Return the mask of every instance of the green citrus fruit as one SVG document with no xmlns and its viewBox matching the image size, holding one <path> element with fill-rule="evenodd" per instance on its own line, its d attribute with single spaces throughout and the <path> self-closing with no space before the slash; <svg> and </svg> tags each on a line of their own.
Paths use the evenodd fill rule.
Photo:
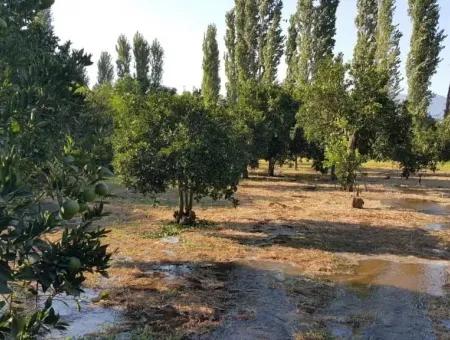
<svg viewBox="0 0 450 340">
<path fill-rule="evenodd" d="M 91 202 L 95 200 L 96 198 L 96 190 L 92 187 L 88 187 L 90 188 L 86 188 L 83 192 L 83 198 L 85 202 Z"/>
<path fill-rule="evenodd" d="M 100 196 L 107 196 L 109 192 L 109 188 L 108 187 L 105 183 L 101 182 L 95 186 L 95 193 Z"/>
<path fill-rule="evenodd" d="M 66 200 L 63 204 L 61 208 L 61 215 L 65 220 L 69 220 L 72 218 L 79 212 L 80 208 L 80 207 L 77 201 L 73 200 Z"/>
<path fill-rule="evenodd" d="M 68 270 L 71 272 L 75 272 L 79 271 L 81 267 L 81 263 L 79 259 L 76 257 L 70 257 L 69 259 L 68 266 Z"/>
</svg>

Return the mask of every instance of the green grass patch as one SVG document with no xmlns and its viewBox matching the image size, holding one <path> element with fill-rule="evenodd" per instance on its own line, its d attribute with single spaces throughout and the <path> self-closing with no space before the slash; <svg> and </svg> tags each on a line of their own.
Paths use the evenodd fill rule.
<svg viewBox="0 0 450 340">
<path fill-rule="evenodd" d="M 198 220 L 195 224 L 191 226 L 187 225 L 181 225 L 174 222 L 171 222 L 162 226 L 158 231 L 144 233 L 143 237 L 151 239 L 158 239 L 168 237 L 178 236 L 184 232 L 191 231 L 195 229 L 204 228 L 209 228 L 213 227 L 217 224 L 211 221 L 203 220 Z"/>
</svg>

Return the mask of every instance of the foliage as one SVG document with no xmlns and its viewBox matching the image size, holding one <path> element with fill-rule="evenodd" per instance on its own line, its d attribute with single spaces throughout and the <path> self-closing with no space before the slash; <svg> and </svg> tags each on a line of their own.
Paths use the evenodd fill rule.
<svg viewBox="0 0 450 340">
<path fill-rule="evenodd" d="M 133 51 L 135 63 L 135 77 L 138 81 L 141 87 L 141 90 L 144 94 L 148 89 L 150 85 L 148 76 L 149 72 L 150 54 L 150 47 L 146 39 L 138 32 L 136 32 L 133 39 Z"/>
<path fill-rule="evenodd" d="M 128 40 L 125 35 L 120 35 L 117 41 L 116 48 L 117 58 L 116 62 L 117 68 L 117 74 L 120 79 L 126 76 L 130 76 L 131 53 L 131 46 Z"/>
<path fill-rule="evenodd" d="M 16 152 L 31 162 L 50 159 L 61 153 L 67 135 L 74 135 L 83 130 L 84 95 L 77 90 L 86 85 L 85 66 L 91 65 L 90 56 L 85 54 L 83 50 L 72 50 L 70 43 L 59 44 L 58 38 L 54 34 L 48 15 L 41 15 L 43 10 L 49 7 L 52 1 L 9 1 L 2 6 L 1 15 L 6 23 L 6 28 L 0 29 L 0 79 L 0 132 L 3 138 L 15 146 Z"/>
<path fill-rule="evenodd" d="M 164 51 L 158 40 L 154 39 L 150 47 L 150 76 L 149 83 L 151 88 L 155 89 L 160 87 L 163 75 L 163 65 Z"/>
<path fill-rule="evenodd" d="M 325 160 L 324 165 L 328 167 L 335 166 L 336 170 L 335 175 L 344 190 L 352 190 L 357 178 L 357 173 L 360 169 L 364 159 L 358 151 L 359 150 L 351 150 L 348 145 L 348 140 L 345 138 L 337 138 L 334 142 L 327 145 L 325 152 Z"/>
<path fill-rule="evenodd" d="M 298 103 L 290 96 L 288 92 L 278 85 L 257 85 L 250 82 L 242 90 L 242 95 L 237 107 L 237 111 L 239 115 L 249 129 L 251 138 L 248 142 L 249 153 L 251 157 L 250 161 L 254 161 L 263 158 L 269 161 L 269 175 L 273 176 L 273 167 L 275 163 L 284 161 L 289 156 L 289 148 L 291 141 L 290 131 L 295 126 L 295 115 L 298 109 Z"/>
<path fill-rule="evenodd" d="M 235 104 L 237 99 L 237 91 L 238 81 L 237 76 L 236 53 L 236 36 L 235 17 L 235 13 L 234 9 L 227 12 L 225 17 L 226 25 L 226 29 L 225 44 L 226 48 L 225 59 L 225 73 L 227 77 L 227 81 L 226 86 L 228 103 Z"/>
<path fill-rule="evenodd" d="M 428 113 L 428 109 L 433 95 L 429 89 L 432 76 L 435 74 L 437 66 L 440 60 L 439 54 L 443 47 L 442 42 L 445 37 L 443 30 L 439 30 L 439 3 L 435 0 L 419 1 L 409 0 L 409 14 L 412 20 L 412 33 L 406 71 L 408 79 L 408 101 L 410 106 L 409 111 L 416 117 L 425 118 Z"/>
<path fill-rule="evenodd" d="M 58 294 L 79 295 L 82 290 L 81 285 L 84 281 L 86 272 L 95 272 L 106 276 L 110 256 L 107 252 L 107 246 L 101 244 L 101 240 L 106 234 L 105 230 L 92 228 L 92 220 L 101 216 L 103 203 L 99 201 L 90 206 L 84 200 L 82 194 L 88 186 L 93 185 L 102 178 L 99 171 L 90 171 L 88 167 L 80 168 L 68 161 L 64 163 L 56 161 L 49 163 L 46 168 L 38 169 L 33 175 L 41 179 L 41 183 L 45 183 L 40 191 L 32 192 L 27 184 L 32 182 L 21 170 L 21 162 L 14 151 L 0 155 L 0 227 L 1 231 L 0 244 L 1 256 L 0 265 L 1 269 L 0 292 L 3 296 L 2 309 L 0 320 L 0 334 L 4 337 L 19 339 L 30 339 L 49 327 L 65 327 L 51 306 L 52 298 Z M 69 200 L 75 200 L 84 206 L 83 220 L 78 223 L 78 219 L 71 221 L 77 224 L 71 226 L 61 216 L 60 207 Z M 20 307 L 26 300 L 38 295 L 48 296 L 45 306 L 35 305 L 35 311 L 23 310 Z M 62 230 L 61 238 L 51 241 L 48 236 L 58 230 Z M 52 204 L 42 199 L 47 197 L 53 197 L 58 204 Z M 83 212 L 74 212 L 79 216 Z"/>
<path fill-rule="evenodd" d="M 220 82 L 219 69 L 220 65 L 219 58 L 219 51 L 216 38 L 217 30 L 215 25 L 209 25 L 203 41 L 203 65 L 202 94 L 207 105 L 214 105 L 218 102 L 220 90 Z"/>
<path fill-rule="evenodd" d="M 114 140 L 115 158 L 114 163 L 118 172 L 127 184 L 144 193 L 155 194 L 166 191 L 170 187 L 177 187 L 179 191 L 180 207 L 175 217 L 178 222 L 183 222 L 184 218 L 195 219 L 192 215 L 193 200 L 198 200 L 205 196 L 215 199 L 222 197 L 231 198 L 237 187 L 243 164 L 241 129 L 222 107 L 205 108 L 202 99 L 191 94 L 175 95 L 163 92 L 150 94 L 144 97 L 135 93 L 116 91 L 113 101 L 115 112 L 115 131 Z"/>
<path fill-rule="evenodd" d="M 98 71 L 97 82 L 98 85 L 109 84 L 113 83 L 114 77 L 114 67 L 112 63 L 112 59 L 111 55 L 107 52 L 102 52 L 100 56 L 100 58 L 97 64 Z"/>
<path fill-rule="evenodd" d="M 401 75 L 399 70 L 401 62 L 400 57 L 400 49 L 399 45 L 402 34 L 400 32 L 397 25 L 393 25 L 393 17 L 395 9 L 395 0 L 381 0 L 379 4 L 376 39 L 377 43 L 376 58 L 379 70 L 381 72 L 386 74 L 388 78 L 386 86 L 386 90 L 390 95 L 392 100 L 396 100 L 400 92 Z"/>
</svg>

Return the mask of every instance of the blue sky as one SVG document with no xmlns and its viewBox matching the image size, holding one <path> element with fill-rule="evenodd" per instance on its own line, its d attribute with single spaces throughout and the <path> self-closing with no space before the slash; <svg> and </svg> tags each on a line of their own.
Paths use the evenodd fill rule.
<svg viewBox="0 0 450 340">
<path fill-rule="evenodd" d="M 122 33 L 131 38 L 138 29 L 149 41 L 158 38 L 166 51 L 163 84 L 175 87 L 179 90 L 190 90 L 194 87 L 199 87 L 201 83 L 202 41 L 207 25 L 214 22 L 217 26 L 219 46 L 221 55 L 225 52 L 223 40 L 225 30 L 224 15 L 233 5 L 233 0 L 56 0 L 53 10 L 54 24 L 57 35 L 64 40 L 71 40 L 76 48 L 83 48 L 92 55 L 95 62 L 102 51 L 109 51 L 115 57 L 114 47 L 118 35 Z M 356 0 L 341 0 L 338 11 L 336 52 L 343 52 L 347 60 L 351 59 L 353 48 L 356 38 L 354 19 L 356 15 Z M 446 95 L 450 81 L 450 37 L 443 42 L 446 46 L 441 55 L 442 60 L 437 73 L 433 78 L 432 89 L 437 94 Z M 403 34 L 401 44 L 403 64 L 402 69 L 403 74 L 409 46 L 411 25 L 407 12 L 407 0 L 397 0 L 397 8 L 395 20 Z M 440 27 L 450 34 L 450 0 L 439 0 L 441 8 Z M 284 0 L 284 26 L 286 30 L 287 20 L 295 10 L 297 0 Z M 88 71 L 92 83 L 96 80 L 96 68 L 94 64 Z M 280 67 L 279 78 L 283 79 L 285 71 L 284 61 Z M 226 80 L 223 71 L 223 60 L 221 60 L 222 81 Z M 403 85 L 406 92 L 406 80 Z"/>
</svg>

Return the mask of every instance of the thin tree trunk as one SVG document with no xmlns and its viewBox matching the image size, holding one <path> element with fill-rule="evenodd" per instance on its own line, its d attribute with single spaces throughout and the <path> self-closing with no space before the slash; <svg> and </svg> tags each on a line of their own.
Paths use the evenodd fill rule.
<svg viewBox="0 0 450 340">
<path fill-rule="evenodd" d="M 179 223 L 184 213 L 184 203 L 185 205 L 184 199 L 184 195 L 183 190 L 181 186 L 179 186 L 179 207 L 178 214 L 176 218 L 176 222 Z"/>
<path fill-rule="evenodd" d="M 295 156 L 294 165 L 295 170 L 298 170 L 298 158 L 299 157 Z"/>
<path fill-rule="evenodd" d="M 348 155 L 350 156 L 354 156 L 356 149 L 356 133 L 353 133 L 350 138 L 349 140 L 348 147 Z M 354 185 L 353 174 L 347 174 L 347 176 L 351 176 L 351 178 L 347 178 L 347 188 L 349 192 L 353 192 L 354 188 Z"/>
<path fill-rule="evenodd" d="M 246 166 L 243 171 L 242 173 L 242 177 L 243 179 L 247 179 L 249 178 L 249 174 L 247 166 Z"/>
<path fill-rule="evenodd" d="M 271 158 L 270 160 L 269 158 L 268 172 L 268 176 L 270 177 L 274 177 L 275 165 L 275 161 Z"/>
<path fill-rule="evenodd" d="M 334 164 L 331 166 L 330 173 L 330 177 L 332 181 L 336 181 L 337 177 L 336 176 L 336 167 Z"/>
</svg>

